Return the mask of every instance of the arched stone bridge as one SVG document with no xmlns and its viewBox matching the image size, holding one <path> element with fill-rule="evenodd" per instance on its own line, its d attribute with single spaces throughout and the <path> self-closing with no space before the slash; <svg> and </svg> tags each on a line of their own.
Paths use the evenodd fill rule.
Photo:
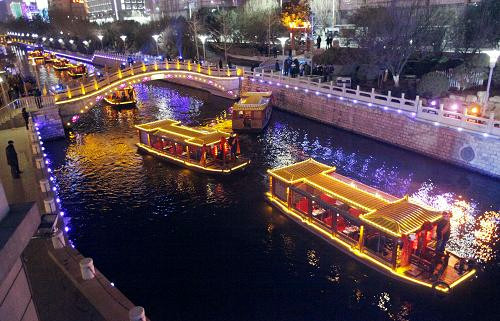
<svg viewBox="0 0 500 321">
<path fill-rule="evenodd" d="M 79 87 L 68 88 L 63 92 L 54 95 L 55 104 L 60 106 L 80 102 L 85 103 L 92 99 L 99 100 L 104 96 L 108 95 L 121 86 L 150 81 L 155 80 L 164 80 L 209 91 L 213 94 L 229 98 L 237 98 L 239 94 L 240 82 L 244 73 L 242 69 L 219 69 L 212 66 L 206 67 L 189 62 L 167 62 L 148 64 L 141 63 L 122 70 L 118 70 L 110 74 L 99 80 L 95 78 L 89 78 L 82 82 Z"/>
</svg>

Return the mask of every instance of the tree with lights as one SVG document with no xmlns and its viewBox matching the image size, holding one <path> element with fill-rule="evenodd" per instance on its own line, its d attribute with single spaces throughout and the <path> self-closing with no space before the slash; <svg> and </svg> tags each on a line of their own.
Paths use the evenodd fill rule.
<svg viewBox="0 0 500 321">
<path fill-rule="evenodd" d="M 309 4 L 310 8 L 313 18 L 313 30 L 323 30 L 330 26 L 334 27 L 335 21 L 335 8 L 336 0 L 309 0 Z"/>
<path fill-rule="evenodd" d="M 295 36 L 298 32 L 299 34 L 304 33 L 306 34 L 310 32 L 310 9 L 308 3 L 304 1 L 297 0 L 293 0 L 285 4 L 284 4 L 282 8 L 281 19 L 282 24 L 289 30 L 292 35 L 291 40 L 291 45 L 292 49 L 295 49 Z M 309 42 L 307 39 L 307 49 L 309 46 Z"/>
</svg>

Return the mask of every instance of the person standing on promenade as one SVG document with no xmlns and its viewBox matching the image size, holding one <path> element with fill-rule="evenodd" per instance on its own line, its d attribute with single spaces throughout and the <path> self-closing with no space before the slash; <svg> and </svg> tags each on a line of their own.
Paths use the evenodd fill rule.
<svg viewBox="0 0 500 321">
<path fill-rule="evenodd" d="M 30 129 L 28 128 L 29 120 L 29 114 L 26 110 L 26 108 L 22 108 L 22 115 L 25 121 L 26 129 Z"/>
<path fill-rule="evenodd" d="M 6 152 L 7 162 L 8 164 L 11 168 L 11 173 L 14 179 L 15 178 L 20 178 L 19 174 L 22 173 L 19 168 L 17 153 L 14 146 L 14 142 L 11 140 L 8 141 L 8 145 L 6 148 Z"/>
</svg>

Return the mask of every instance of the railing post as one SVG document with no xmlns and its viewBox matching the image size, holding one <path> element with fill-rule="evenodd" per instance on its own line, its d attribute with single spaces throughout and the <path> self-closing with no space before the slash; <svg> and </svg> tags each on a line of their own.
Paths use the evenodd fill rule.
<svg viewBox="0 0 500 321">
<path fill-rule="evenodd" d="M 391 101 L 391 92 L 389 89 L 387 96 L 387 102 L 390 103 Z"/>
<path fill-rule="evenodd" d="M 490 112 L 489 117 L 487 121 L 487 126 L 486 131 L 487 133 L 491 133 L 495 119 L 495 114 L 494 112 Z"/>
<path fill-rule="evenodd" d="M 360 90 L 360 86 L 358 85 L 357 84 L 356 91 L 356 96 L 359 97 Z"/>
<path fill-rule="evenodd" d="M 371 91 L 370 97 L 372 102 L 375 100 L 375 90 L 372 86 Z"/>
</svg>

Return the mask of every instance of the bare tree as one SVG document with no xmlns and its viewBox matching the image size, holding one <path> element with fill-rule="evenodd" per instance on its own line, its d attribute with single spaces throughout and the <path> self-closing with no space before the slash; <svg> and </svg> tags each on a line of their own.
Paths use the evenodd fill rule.
<svg viewBox="0 0 500 321">
<path fill-rule="evenodd" d="M 213 21 L 210 28 L 211 33 L 214 39 L 213 45 L 219 49 L 224 51 L 225 62 L 227 61 L 228 55 L 228 50 L 232 47 L 233 43 L 233 35 L 235 30 L 236 22 L 236 16 L 234 11 L 223 9 L 219 9 L 213 17 Z"/>
<path fill-rule="evenodd" d="M 497 0 L 482 0 L 484 1 L 465 6 L 455 15 L 449 29 L 448 38 L 448 47 L 461 55 L 464 59 L 471 54 L 477 53 L 481 48 L 494 47 L 500 39 L 500 2 Z"/>
<path fill-rule="evenodd" d="M 198 37 L 203 28 L 203 26 L 202 19 L 198 16 L 197 12 L 193 14 L 188 22 L 189 28 L 191 32 L 194 39 L 195 46 L 196 50 L 196 56 L 198 61 L 200 60 L 198 43 L 199 39 Z"/>
<path fill-rule="evenodd" d="M 247 15 L 249 21 L 254 24 L 260 25 L 261 22 L 265 24 L 267 32 L 266 35 L 268 47 L 268 55 L 270 54 L 271 42 L 273 25 L 280 22 L 277 21 L 278 14 L 278 10 L 279 6 L 277 0 L 248 0 L 245 5 L 243 11 L 245 15 Z"/>
<path fill-rule="evenodd" d="M 335 16 L 334 18 L 335 11 L 334 13 L 335 0 L 309 0 L 309 4 L 313 17 L 314 24 L 313 29 L 319 29 L 322 31 L 330 25 L 334 26 L 334 22 Z"/>
<path fill-rule="evenodd" d="M 385 6 L 378 8 L 360 9 L 353 20 L 360 28 L 355 37 L 359 47 L 363 49 L 372 62 L 388 70 L 392 75 L 395 86 L 399 87 L 399 78 L 410 57 L 418 53 L 422 54 L 433 51 L 436 45 L 442 43 L 444 24 L 443 17 L 440 11 L 434 7 L 429 6 L 427 1 L 419 0 L 408 1 L 398 0 L 393 0 Z"/>
</svg>

